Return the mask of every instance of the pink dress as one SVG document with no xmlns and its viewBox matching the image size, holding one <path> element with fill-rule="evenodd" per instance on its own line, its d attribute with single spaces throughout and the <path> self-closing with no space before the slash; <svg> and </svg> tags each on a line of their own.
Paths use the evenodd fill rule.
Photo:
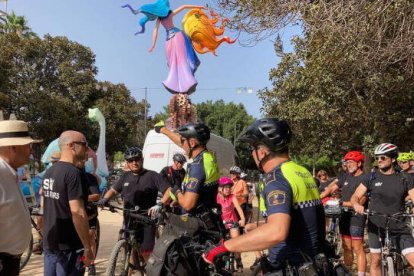
<svg viewBox="0 0 414 276">
<path fill-rule="evenodd" d="M 168 91 L 172 93 L 186 93 L 190 94 L 195 91 L 197 84 L 194 74 L 200 62 L 187 35 L 173 25 L 173 16 L 171 12 L 167 17 L 161 19 L 161 23 L 167 32 L 166 51 L 167 63 L 169 71 L 167 78 L 163 82 L 163 84 Z"/>
<path fill-rule="evenodd" d="M 233 199 L 234 195 L 230 195 L 224 198 L 221 194 L 217 194 L 217 203 L 221 205 L 222 209 L 222 218 L 225 223 L 226 221 L 226 229 L 227 227 L 227 222 L 238 222 L 238 218 L 236 214 L 235 208 L 233 204 Z"/>
</svg>

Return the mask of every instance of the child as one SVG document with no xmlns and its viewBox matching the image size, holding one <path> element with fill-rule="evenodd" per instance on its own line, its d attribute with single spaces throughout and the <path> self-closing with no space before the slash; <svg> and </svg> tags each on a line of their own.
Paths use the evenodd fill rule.
<svg viewBox="0 0 414 276">
<path fill-rule="evenodd" d="M 245 224 L 245 219 L 243 211 L 237 199 L 231 192 L 233 182 L 230 178 L 226 177 L 221 177 L 219 180 L 219 185 L 217 197 L 217 203 L 221 205 L 222 209 L 222 216 L 223 222 L 225 226 L 229 231 L 231 239 L 240 235 L 239 228 L 239 224 L 242 228 Z M 237 268 L 237 272 L 242 272 L 243 268 L 243 265 L 241 261 L 241 257 L 240 253 L 235 253 Z M 241 218 L 239 222 L 235 211 L 235 209 Z"/>
</svg>

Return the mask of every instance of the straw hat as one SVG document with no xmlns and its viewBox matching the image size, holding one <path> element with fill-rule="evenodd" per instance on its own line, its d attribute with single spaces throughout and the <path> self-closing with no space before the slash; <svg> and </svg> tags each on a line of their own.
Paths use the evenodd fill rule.
<svg viewBox="0 0 414 276">
<path fill-rule="evenodd" d="M 43 140 L 35 140 L 31 138 L 28 129 L 27 123 L 23 121 L 17 120 L 5 120 L 0 122 L 0 147 L 7 146 L 12 146 L 25 145 L 33 143 L 39 143 Z"/>
</svg>

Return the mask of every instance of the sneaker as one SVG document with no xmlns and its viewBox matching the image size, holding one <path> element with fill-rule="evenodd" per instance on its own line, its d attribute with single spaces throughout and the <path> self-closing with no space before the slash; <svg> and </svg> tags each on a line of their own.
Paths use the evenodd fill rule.
<svg viewBox="0 0 414 276">
<path fill-rule="evenodd" d="M 243 271 L 243 266 L 241 258 L 237 258 L 236 261 L 236 265 L 237 271 L 238 273 L 242 273 Z"/>
<path fill-rule="evenodd" d="M 260 259 L 256 258 L 254 262 L 250 267 L 250 270 L 254 270 L 260 263 Z"/>
<path fill-rule="evenodd" d="M 91 276 L 96 276 L 97 274 L 96 275 L 96 270 L 95 265 L 90 265 L 88 268 L 88 275 Z"/>
</svg>

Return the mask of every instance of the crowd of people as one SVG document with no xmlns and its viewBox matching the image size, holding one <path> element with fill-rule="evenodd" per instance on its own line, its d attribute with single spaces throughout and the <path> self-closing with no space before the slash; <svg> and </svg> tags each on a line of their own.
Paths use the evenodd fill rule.
<svg viewBox="0 0 414 276">
<path fill-rule="evenodd" d="M 389 143 L 378 144 L 374 152 L 376 166 L 367 174 L 366 156 L 361 151 L 350 151 L 344 155 L 342 165 L 343 170 L 338 177 L 329 177 L 327 170 L 319 170 L 315 179 L 310 172 L 290 159 L 289 146 L 293 132 L 287 122 L 273 117 L 256 120 L 240 137 L 239 141 L 248 144 L 252 158 L 262 176 L 256 188 L 259 195 L 259 206 L 263 219 L 257 223 L 248 223 L 251 216 L 250 206 L 251 192 L 244 178 L 245 174 L 236 166 L 231 167 L 227 176 L 220 176 L 218 165 L 214 155 L 207 147 L 211 130 L 203 123 L 189 123 L 172 132 L 161 122 L 155 125 L 155 131 L 165 135 L 184 151 L 173 155 L 172 166 L 167 166 L 159 173 L 144 168 L 142 149 L 134 146 L 125 150 L 126 171 L 101 199 L 95 175 L 85 173 L 85 163 L 88 159 L 88 143 L 84 134 L 71 130 L 63 132 L 59 138 L 60 156 L 43 176 L 42 188 L 44 275 L 83 275 L 87 266 L 89 275 L 95 275 L 94 261 L 96 253 L 95 231 L 98 206 L 106 206 L 111 198 L 121 193 L 124 208 L 146 210 L 148 216 L 156 216 L 166 205 L 171 209 L 170 217 L 186 217 L 190 219 L 201 219 L 213 209 L 221 209 L 219 221 L 229 233 L 228 238 L 205 252 L 202 257 L 206 263 L 213 264 L 217 258 L 234 251 L 237 272 L 244 270 L 240 252 L 256 252 L 255 265 L 261 265 L 264 271 L 278 271 L 285 274 L 293 270 L 298 276 L 305 270 L 313 269 L 322 273 L 312 261 L 324 252 L 326 228 L 329 222 L 324 213 L 324 205 L 335 198 L 344 207 L 354 210 L 343 214 L 339 221 L 339 230 L 342 238 L 343 262 L 351 271 L 355 255 L 357 276 L 366 275 L 367 260 L 364 248 L 364 235 L 367 230 L 370 255 L 370 275 L 380 275 L 381 250 L 380 237 L 384 232 L 384 218 L 366 215 L 366 208 L 377 213 L 390 215 L 404 210 L 406 200 L 414 201 L 414 153 L 398 153 L 398 147 Z M 0 242 L 0 275 L 19 275 L 20 256 L 29 243 L 31 232 L 30 214 L 20 190 L 16 175 L 17 168 L 28 162 L 31 144 L 41 142 L 30 137 L 26 123 L 21 120 L 0 121 L 0 229 L 4 230 Z M 410 265 L 414 267 L 414 239 L 406 222 L 402 220 L 391 224 L 391 236 L 396 238 L 398 249 Z M 156 244 L 157 229 L 153 226 L 136 228 L 136 237 L 140 244 L 145 261 L 149 260 Z M 213 229 L 218 226 L 204 220 L 204 224 Z M 129 216 L 124 216 L 123 228 L 128 224 Z M 267 256 L 262 256 L 262 250 L 268 250 Z M 97 202 L 93 206 L 87 202 Z M 134 265 L 134 258 L 129 261 Z"/>
</svg>

